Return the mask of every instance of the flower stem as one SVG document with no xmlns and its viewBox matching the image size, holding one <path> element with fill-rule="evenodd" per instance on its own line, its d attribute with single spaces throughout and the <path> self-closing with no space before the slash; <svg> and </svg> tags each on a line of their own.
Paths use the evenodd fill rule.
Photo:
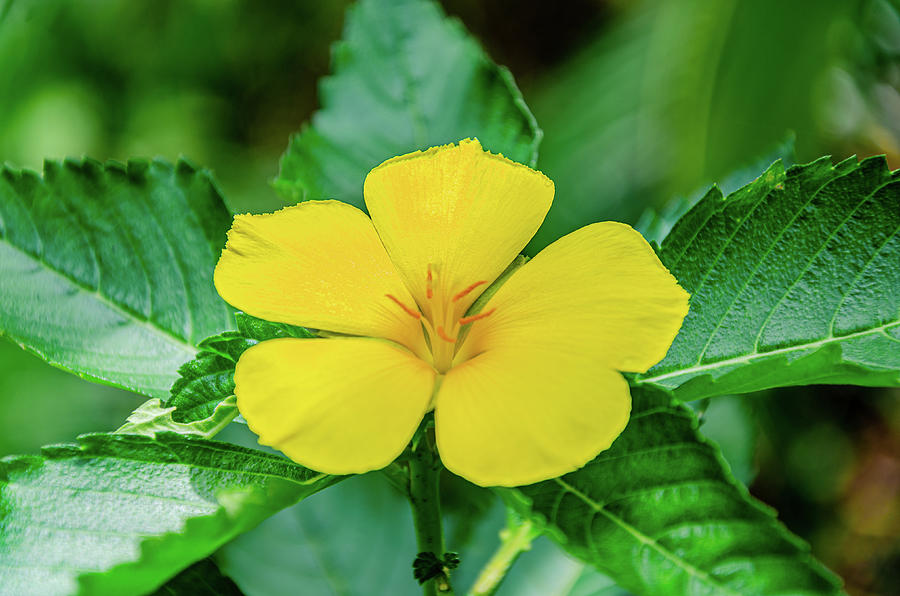
<svg viewBox="0 0 900 596">
<path fill-rule="evenodd" d="M 511 566 L 522 553 L 530 549 L 533 539 L 541 533 L 532 521 L 524 520 L 513 528 L 511 521 L 506 529 L 501 532 L 501 545 L 482 570 L 467 596 L 489 596 L 495 593 L 505 577 Z"/>
<path fill-rule="evenodd" d="M 439 484 L 440 472 L 442 468 L 439 458 L 433 445 L 433 439 L 424 432 L 418 443 L 414 444 L 409 463 L 409 498 L 417 537 L 418 549 L 421 553 L 432 553 L 439 559 L 443 558 L 445 548 L 443 534 L 440 507 Z M 427 580 L 423 585 L 424 596 L 453 596 L 453 591 L 449 581 L 448 569 L 444 568 L 443 572 L 432 579 Z"/>
</svg>

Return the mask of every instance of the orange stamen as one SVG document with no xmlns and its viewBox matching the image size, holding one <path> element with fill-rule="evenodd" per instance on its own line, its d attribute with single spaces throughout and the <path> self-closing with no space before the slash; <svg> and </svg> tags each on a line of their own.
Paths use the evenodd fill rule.
<svg viewBox="0 0 900 596">
<path fill-rule="evenodd" d="M 438 336 L 443 340 L 452 343 L 456 343 L 456 339 L 449 337 L 445 332 L 442 326 L 438 326 L 436 330 Z"/>
<path fill-rule="evenodd" d="M 429 300 L 433 297 L 433 287 L 432 282 L 433 278 L 430 263 L 428 266 L 426 282 L 426 295 Z"/>
<path fill-rule="evenodd" d="M 463 317 L 459 319 L 459 324 L 462 326 L 487 317 L 495 312 L 496 308 L 494 308 L 488 311 L 467 317 Z"/>
<path fill-rule="evenodd" d="M 390 294 L 386 294 L 385 296 L 394 302 L 404 310 L 408 314 L 417 320 L 421 318 L 421 313 L 417 312 L 406 305 L 394 296 Z"/>
<path fill-rule="evenodd" d="M 488 283 L 483 280 L 482 281 L 478 281 L 472 284 L 465 289 L 453 296 L 452 301 L 455 302 L 463 298 L 472 291 L 479 286 Z"/>
</svg>

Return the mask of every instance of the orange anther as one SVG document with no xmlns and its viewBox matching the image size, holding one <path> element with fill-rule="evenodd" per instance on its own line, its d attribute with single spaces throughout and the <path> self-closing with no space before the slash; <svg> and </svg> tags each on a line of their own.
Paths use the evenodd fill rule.
<svg viewBox="0 0 900 596">
<path fill-rule="evenodd" d="M 459 325 L 465 325 L 481 319 L 485 318 L 489 316 L 495 312 L 496 308 L 491 309 L 491 310 L 477 314 L 467 317 L 463 317 L 459 319 Z"/>
<path fill-rule="evenodd" d="M 421 314 L 406 305 L 394 296 L 390 294 L 386 294 L 385 296 L 394 302 L 404 310 L 408 314 L 417 320 L 421 318 Z"/>
<path fill-rule="evenodd" d="M 479 286 L 488 283 L 483 280 L 482 281 L 478 281 L 472 284 L 460 292 L 453 296 L 452 301 L 456 302 L 464 297 L 472 291 Z"/>
<path fill-rule="evenodd" d="M 436 330 L 438 336 L 443 340 L 451 343 L 455 343 L 456 339 L 449 337 L 445 332 L 442 326 L 438 326 Z"/>
<path fill-rule="evenodd" d="M 429 300 L 433 297 L 433 283 L 432 285 L 433 278 L 430 263 L 428 266 L 426 282 L 426 295 Z"/>
</svg>

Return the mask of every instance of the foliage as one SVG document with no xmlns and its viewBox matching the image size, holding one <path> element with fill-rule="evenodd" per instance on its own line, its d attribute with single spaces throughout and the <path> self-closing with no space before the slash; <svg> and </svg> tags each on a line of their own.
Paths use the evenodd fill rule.
<svg viewBox="0 0 900 596">
<path fill-rule="evenodd" d="M 362 183 L 368 171 L 389 157 L 477 136 L 485 148 L 520 162 L 534 164 L 541 133 L 507 69 L 494 65 L 458 22 L 445 18 L 437 4 L 418 0 L 364 0 L 348 10 L 344 39 L 333 47 L 334 74 L 320 81 L 323 107 L 301 133 L 293 138 L 282 160 L 276 187 L 293 200 L 336 198 L 363 208 Z"/>
<path fill-rule="evenodd" d="M 153 589 L 186 566 L 214 552 L 220 546 L 281 509 L 334 483 L 338 479 L 313 472 L 278 457 L 226 444 L 169 433 L 152 438 L 134 435 L 84 434 L 77 444 L 46 447 L 40 456 L 7 457 L 0 464 L 0 509 L 3 513 L 0 546 L 4 573 L 1 591 L 5 594 L 120 594 L 140 594 Z"/>
<path fill-rule="evenodd" d="M 415 592 L 413 530 L 403 502 L 410 480 L 404 455 L 379 476 L 356 477 L 307 504 L 305 499 L 343 479 L 305 469 L 274 453 L 240 446 L 240 424 L 224 430 L 231 443 L 210 440 L 238 417 L 232 374 L 243 351 L 263 340 L 314 337 L 316 332 L 235 313 L 216 295 L 211 276 L 231 218 L 212 176 L 186 162 L 67 160 L 46 162 L 42 174 L 5 166 L 0 171 L 0 332 L 41 359 L 81 377 L 149 396 L 116 432 L 81 435 L 76 443 L 46 447 L 39 456 L 16 456 L 0 461 L 0 594 L 273 594 L 297 591 L 357 594 Z M 827 383 L 900 387 L 900 235 L 900 183 L 883 158 L 833 162 L 825 157 L 803 165 L 758 167 L 702 195 L 678 200 L 643 219 L 645 235 L 658 244 L 660 258 L 692 296 L 690 313 L 666 358 L 645 374 L 631 376 L 633 409 L 627 430 L 591 463 L 561 478 L 493 493 L 444 478 L 449 550 L 461 552 L 460 567 L 449 574 L 458 587 L 472 583 L 503 525 L 535 524 L 545 535 L 499 585 L 498 594 L 584 596 L 639 594 L 842 594 L 842 583 L 735 477 L 716 444 L 700 432 L 700 416 L 682 403 L 779 387 Z M 791 55 L 793 67 L 754 74 L 753 94 L 735 95 L 727 82 L 747 70 L 719 67 L 719 47 L 735 66 L 757 60 L 755 39 L 734 24 L 767 15 L 775 1 L 725 3 L 700 15 L 696 0 L 640 10 L 562 73 L 558 88 L 537 96 L 554 134 L 543 157 L 552 178 L 559 174 L 557 203 L 531 250 L 600 215 L 603 179 L 628 178 L 612 199 L 620 201 L 660 186 L 654 176 L 691 184 L 735 161 L 715 151 L 723 143 L 719 123 L 744 110 L 771 113 L 768 80 L 803 89 L 829 56 Z M 332 197 L 363 207 L 361 190 L 366 171 L 387 157 L 470 136 L 520 162 L 534 164 L 542 134 L 508 70 L 493 63 L 472 36 L 432 0 L 361 0 L 348 10 L 343 39 L 333 47 L 333 74 L 320 82 L 321 108 L 289 144 L 274 186 L 292 201 Z M 773 39 L 793 39 L 798 18 L 813 19 L 801 36 L 817 39 L 826 25 L 847 19 L 848 5 L 829 0 L 812 16 L 793 6 L 784 22 L 771 23 Z M 757 136 L 745 129 L 751 155 L 784 133 L 782 105 Z M 646 134 L 665 120 L 684 147 L 677 156 Z M 668 63 L 659 53 L 683 28 L 694 34 Z M 735 457 L 742 479 L 752 477 L 752 439 Z M 694 83 L 693 101 L 661 91 Z M 454 566 L 444 553 L 430 553 L 435 572 Z M 783 44 L 758 50 L 781 63 Z M 530 546 L 530 536 L 510 552 L 510 563 Z"/>
<path fill-rule="evenodd" d="M 180 377 L 173 385 L 166 405 L 173 408 L 172 419 L 178 423 L 195 423 L 210 419 L 214 414 L 221 401 L 233 395 L 234 385 L 233 374 L 236 363 L 243 352 L 260 341 L 282 337 L 313 337 L 312 333 L 304 328 L 264 321 L 239 312 L 236 316 L 237 330 L 223 333 L 206 339 L 198 345 L 198 354 L 194 359 L 184 364 L 179 370 Z"/>
<path fill-rule="evenodd" d="M 810 556 L 808 546 L 784 528 L 769 509 L 753 499 L 733 477 L 714 446 L 698 433 L 695 414 L 663 392 L 648 389 L 635 389 L 632 418 L 626 430 L 609 449 L 581 469 L 560 478 L 517 489 L 503 490 L 503 495 L 525 516 L 536 518 L 570 552 L 613 577 L 622 586 L 638 594 L 682 594 L 703 593 L 728 595 L 790 593 L 841 594 L 840 581 Z"/>
<path fill-rule="evenodd" d="M 0 173 L 0 303 L 0 333 L 57 366 L 92 380 L 112 384 L 154 397 L 163 397 L 175 379 L 176 368 L 195 354 L 194 345 L 205 337 L 234 326 L 230 309 L 218 296 L 212 284 L 212 270 L 223 244 L 230 217 L 210 176 L 182 160 L 174 166 L 161 161 L 133 160 L 125 164 L 87 160 L 46 161 L 43 175 L 4 167 Z"/>
<path fill-rule="evenodd" d="M 894 257 L 900 247 L 900 185 L 881 157 L 857 163 L 854 158 L 833 166 L 827 158 L 785 171 L 778 162 L 754 182 L 725 198 L 715 188 L 678 222 L 661 246 L 660 258 L 692 295 L 692 309 L 666 358 L 637 380 L 671 389 L 683 400 L 799 384 L 828 383 L 892 386 L 900 385 L 900 275 Z"/>
</svg>

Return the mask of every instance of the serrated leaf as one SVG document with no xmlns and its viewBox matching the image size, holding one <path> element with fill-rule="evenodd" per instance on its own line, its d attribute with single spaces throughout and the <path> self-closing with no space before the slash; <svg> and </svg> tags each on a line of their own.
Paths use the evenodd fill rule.
<svg viewBox="0 0 900 596">
<path fill-rule="evenodd" d="M 336 482 L 339 478 L 316 473 L 277 456 L 228 444 L 166 433 L 153 438 L 135 435 L 97 434 L 80 436 L 78 443 L 44 448 L 42 455 L 5 458 L 0 465 L 0 594 L 12 596 L 143 594 L 153 591 L 173 575 L 276 512 Z"/>
<path fill-rule="evenodd" d="M 212 559 L 206 558 L 192 565 L 167 582 L 155 592 L 152 596 L 243 596 L 243 594 L 233 581 L 222 574 L 218 567 Z"/>
<path fill-rule="evenodd" d="M 177 375 L 177 367 L 194 356 L 196 342 L 234 326 L 230 308 L 218 297 L 212 283 L 212 271 L 225 240 L 231 217 L 208 174 L 182 161 L 174 166 L 159 160 L 102 163 L 87 159 L 45 162 L 43 175 L 7 167 L 0 169 L 0 332 L 50 363 L 85 378 L 129 389 L 153 397 L 164 397 Z"/>
<path fill-rule="evenodd" d="M 239 312 L 235 316 L 238 330 L 211 337 L 200 343 L 198 355 L 179 369 L 179 378 L 173 385 L 165 406 L 171 409 L 171 420 L 179 425 L 199 424 L 205 427 L 215 422 L 216 412 L 221 410 L 222 402 L 232 396 L 235 387 L 233 378 L 235 366 L 240 356 L 245 350 L 261 341 L 282 337 L 310 338 L 314 335 L 304 328 L 261 320 Z"/>
<path fill-rule="evenodd" d="M 744 596 L 779 594 L 841 595 L 840 581 L 810 556 L 808 546 L 777 521 L 774 512 L 749 496 L 746 489 L 734 480 L 717 449 L 698 433 L 695 414 L 665 393 L 647 388 L 632 390 L 634 405 L 630 423 L 612 447 L 580 470 L 546 482 L 500 492 L 521 514 L 545 524 L 547 532 L 571 553 L 609 575 L 617 584 L 636 594 L 677 596 L 698 594 Z"/>
<path fill-rule="evenodd" d="M 333 46 L 333 75 L 320 81 L 321 108 L 299 135 L 293 137 L 283 158 L 275 187 L 292 200 L 335 198 L 363 208 L 362 183 L 369 170 L 390 157 L 475 136 L 487 149 L 526 164 L 535 164 L 541 134 L 508 70 L 493 64 L 457 19 L 447 19 L 439 5 L 431 0 L 362 0 L 348 9 L 343 39 Z"/>
<path fill-rule="evenodd" d="M 725 198 L 715 188 L 676 224 L 661 246 L 660 258 L 692 295 L 690 312 L 665 359 L 635 381 L 667 388 L 684 400 L 791 385 L 826 383 L 890 386 L 900 385 L 900 187 L 900 180 L 888 170 L 884 158 L 876 157 L 857 163 L 854 158 L 833 166 L 828 158 L 784 171 L 778 162 L 756 181 Z"/>
<path fill-rule="evenodd" d="M 126 423 L 116 430 L 116 434 L 136 434 L 154 437 L 161 432 L 172 432 L 184 435 L 191 435 L 210 439 L 231 422 L 238 414 L 235 395 L 230 395 L 217 403 L 208 417 L 186 422 L 178 422 L 172 417 L 176 412 L 176 408 L 163 406 L 162 401 L 154 397 L 141 405 L 128 416 Z"/>
</svg>

